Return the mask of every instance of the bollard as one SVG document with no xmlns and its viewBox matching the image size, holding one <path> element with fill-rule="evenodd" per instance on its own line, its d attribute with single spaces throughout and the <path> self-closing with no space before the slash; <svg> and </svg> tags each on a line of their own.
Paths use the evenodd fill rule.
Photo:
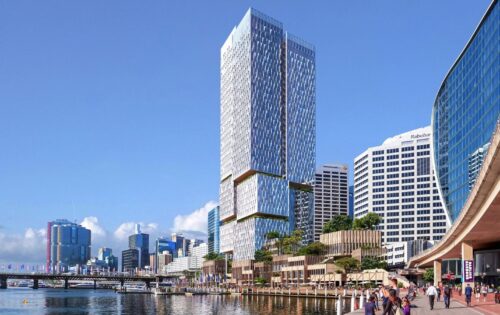
<svg viewBox="0 0 500 315">
<path fill-rule="evenodd" d="M 337 303 L 337 310 L 336 314 L 338 315 L 342 315 L 342 299 L 340 298 L 338 298 L 336 305 Z"/>
<path fill-rule="evenodd" d="M 362 293 L 360 296 L 359 308 L 362 309 L 364 306 L 364 296 Z"/>
<path fill-rule="evenodd" d="M 351 310 L 349 311 L 353 312 L 355 309 L 355 297 L 356 296 L 352 295 L 351 300 Z"/>
</svg>

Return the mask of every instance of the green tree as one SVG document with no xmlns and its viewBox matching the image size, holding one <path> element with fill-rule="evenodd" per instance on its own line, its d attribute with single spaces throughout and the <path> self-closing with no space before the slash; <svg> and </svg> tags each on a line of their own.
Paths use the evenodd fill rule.
<svg viewBox="0 0 500 315">
<path fill-rule="evenodd" d="M 378 269 L 386 269 L 387 267 L 387 262 L 379 258 L 373 257 L 366 257 L 362 259 L 361 264 L 360 266 L 361 270 Z"/>
<path fill-rule="evenodd" d="M 427 282 L 433 283 L 434 279 L 434 270 L 433 268 L 429 268 L 428 270 L 427 268 L 423 275 L 423 280 Z"/>
<path fill-rule="evenodd" d="M 265 278 L 261 277 L 257 277 L 256 279 L 255 277 L 255 283 L 259 284 L 260 285 L 264 285 L 268 282 L 267 281 Z"/>
<path fill-rule="evenodd" d="M 324 225 L 323 229 L 323 233 L 328 233 L 345 230 L 351 230 L 352 228 L 352 220 L 349 216 L 345 215 L 338 215 L 333 218 Z"/>
<path fill-rule="evenodd" d="M 358 270 L 359 268 L 360 263 L 357 259 L 350 257 L 346 257 L 336 260 L 335 263 L 336 265 L 344 269 L 346 273 L 349 273 L 354 270 Z"/>
<path fill-rule="evenodd" d="M 378 225 L 380 222 L 380 216 L 375 213 L 371 212 L 361 218 L 356 218 L 353 223 L 352 228 L 356 230 L 373 230 L 377 224 Z"/>
<path fill-rule="evenodd" d="M 283 238 L 283 243 L 284 253 L 287 254 L 291 254 L 295 255 L 300 248 L 302 243 L 303 230 L 294 230 L 291 235 Z"/>
<path fill-rule="evenodd" d="M 272 262 L 272 255 L 269 251 L 261 249 L 262 250 L 259 250 L 255 251 L 254 258 L 255 261 L 258 262 Z"/>
<path fill-rule="evenodd" d="M 275 231 L 271 231 L 266 234 L 266 238 L 269 240 L 276 239 L 280 238 L 280 236 L 279 232 Z"/>
<path fill-rule="evenodd" d="M 209 253 L 203 257 L 204 259 L 209 261 L 214 260 L 224 260 L 224 256 L 220 254 L 213 252 L 211 252 Z"/>
<path fill-rule="evenodd" d="M 327 249 L 326 245 L 320 242 L 314 242 L 312 243 L 299 249 L 297 253 L 299 255 L 305 255 L 320 256 L 326 254 Z"/>
</svg>

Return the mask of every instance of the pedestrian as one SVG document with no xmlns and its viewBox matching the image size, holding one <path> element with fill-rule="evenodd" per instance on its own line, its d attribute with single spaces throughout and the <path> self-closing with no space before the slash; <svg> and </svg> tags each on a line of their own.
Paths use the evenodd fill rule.
<svg viewBox="0 0 500 315">
<path fill-rule="evenodd" d="M 435 298 L 437 294 L 437 290 L 436 289 L 433 285 L 434 284 L 430 284 L 426 291 L 426 295 L 427 295 L 429 299 L 430 309 L 433 310 L 434 306 L 434 304 Z"/>
<path fill-rule="evenodd" d="M 487 285 L 483 285 L 481 291 L 481 292 L 483 296 L 483 302 L 486 302 L 486 300 L 488 292 L 488 287 Z"/>
<path fill-rule="evenodd" d="M 371 295 L 369 299 L 365 305 L 365 315 L 375 315 L 375 309 L 376 307 L 375 302 L 376 298 L 375 295 Z"/>
<path fill-rule="evenodd" d="M 398 282 L 396 278 L 392 278 L 391 281 L 391 288 L 395 290 L 396 291 L 396 295 L 399 299 L 400 295 L 400 290 L 398 286 Z"/>
<path fill-rule="evenodd" d="M 437 294 L 437 302 L 440 302 L 441 293 L 441 289 L 439 286 L 436 288 Z"/>
<path fill-rule="evenodd" d="M 466 288 L 465 289 L 465 294 L 467 306 L 471 306 L 471 302 L 472 292 L 473 291 L 472 288 L 471 288 L 469 283 L 468 283 Z"/>
<path fill-rule="evenodd" d="M 409 300 L 406 296 L 405 298 L 403 298 L 402 308 L 403 312 L 403 315 L 410 315 L 411 309 L 411 305 Z"/>
<path fill-rule="evenodd" d="M 449 285 L 448 285 L 444 287 L 444 293 L 443 291 L 444 297 L 445 308 L 449 309 L 452 293 L 452 291 Z"/>
<path fill-rule="evenodd" d="M 389 292 L 386 287 L 381 287 L 380 292 L 382 300 L 382 309 L 385 310 L 385 308 L 388 302 L 389 298 Z"/>
<path fill-rule="evenodd" d="M 480 285 L 478 284 L 476 284 L 474 290 L 475 295 L 476 299 L 476 302 L 479 302 L 480 298 Z"/>
<path fill-rule="evenodd" d="M 378 289 L 374 291 L 375 299 L 375 304 L 377 312 L 379 310 L 380 310 L 379 304 L 380 290 Z"/>
<path fill-rule="evenodd" d="M 401 313 L 401 299 L 396 296 L 396 290 L 392 289 L 389 289 L 389 295 L 387 303 L 385 307 L 384 308 L 382 315 L 398 315 L 398 313 Z"/>
</svg>

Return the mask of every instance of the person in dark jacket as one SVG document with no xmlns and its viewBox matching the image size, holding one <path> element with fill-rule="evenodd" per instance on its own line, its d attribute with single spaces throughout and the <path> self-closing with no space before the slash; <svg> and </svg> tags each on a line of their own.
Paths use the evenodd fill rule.
<svg viewBox="0 0 500 315">
<path fill-rule="evenodd" d="M 401 300 L 398 296 L 397 298 L 397 293 L 395 289 L 390 289 L 389 292 L 389 297 L 387 303 L 384 308 L 382 315 L 395 315 L 397 310 L 402 307 L 401 306 Z"/>
<path fill-rule="evenodd" d="M 443 297 L 444 297 L 445 308 L 449 309 L 451 297 L 452 295 L 452 290 L 450 286 L 448 285 L 444 287 Z"/>
</svg>

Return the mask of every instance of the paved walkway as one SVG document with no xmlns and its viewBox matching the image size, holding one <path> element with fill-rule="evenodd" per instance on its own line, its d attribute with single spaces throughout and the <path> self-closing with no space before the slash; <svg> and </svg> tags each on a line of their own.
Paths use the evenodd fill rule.
<svg viewBox="0 0 500 315">
<path fill-rule="evenodd" d="M 492 312 L 482 310 L 477 307 L 479 306 L 467 307 L 457 301 L 453 299 L 450 305 L 450 309 L 445 309 L 444 303 L 443 301 L 435 302 L 434 310 L 431 311 L 429 307 L 428 298 L 425 296 L 419 295 L 412 303 L 411 315 L 433 314 L 436 315 L 481 315 L 499 314 L 500 307 Z M 357 310 L 348 314 L 364 314 L 364 309 L 362 310 Z M 382 314 L 382 310 L 375 313 L 378 315 Z"/>
</svg>

